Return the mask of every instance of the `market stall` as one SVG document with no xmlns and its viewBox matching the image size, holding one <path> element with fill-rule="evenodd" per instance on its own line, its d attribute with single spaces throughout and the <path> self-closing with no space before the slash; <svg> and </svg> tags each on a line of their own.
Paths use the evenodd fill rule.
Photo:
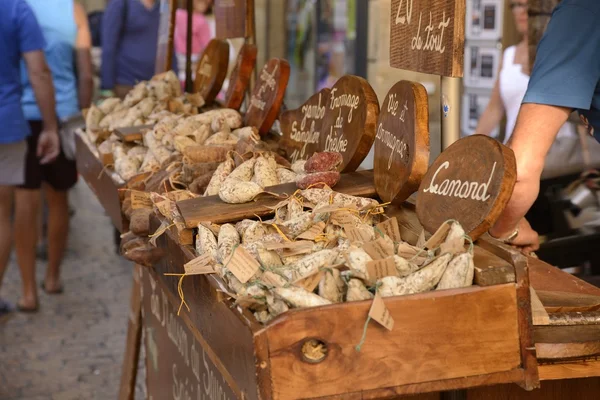
<svg viewBox="0 0 600 400">
<path fill-rule="evenodd" d="M 430 166 L 427 94 L 421 84 L 404 81 L 394 84 L 381 104 L 366 79 L 345 75 L 332 87 L 313 95 L 301 108 L 280 113 L 290 71 L 286 60 L 272 59 L 260 70 L 243 114 L 239 112 L 256 56 L 255 48 L 242 47 L 224 105 L 210 105 L 225 76 L 218 55 L 226 43 L 217 38 L 201 57 L 192 93 L 179 93 L 166 73 L 144 82 L 111 110 L 105 102 L 88 112 L 88 125 L 78 138 L 78 168 L 123 236 L 122 252 L 135 263 L 127 344 L 119 398 L 132 399 L 142 338 L 146 356 L 146 384 L 149 398 L 250 398 L 388 398 L 416 394 L 416 398 L 527 399 L 574 396 L 591 399 L 600 387 L 600 317 L 600 289 L 485 236 L 510 197 L 517 176 L 514 156 L 509 149 L 489 137 L 475 136 L 451 143 Z M 392 59 L 435 65 L 429 72 L 461 76 L 464 1 L 438 3 L 392 1 L 392 38 L 408 41 L 394 46 L 403 51 Z M 252 2 L 217 1 L 215 12 L 230 21 L 220 27 L 246 36 L 249 27 L 239 28 Z M 446 95 L 443 112 L 451 121 L 459 112 L 458 99 Z M 374 171 L 355 171 L 374 145 Z M 427 31 L 415 15 L 431 10 Z M 453 124 L 445 124 L 447 139 L 454 136 Z M 281 133 L 272 130 L 276 119 L 281 121 Z M 144 170 L 148 158 L 156 159 L 152 167 Z"/>
</svg>

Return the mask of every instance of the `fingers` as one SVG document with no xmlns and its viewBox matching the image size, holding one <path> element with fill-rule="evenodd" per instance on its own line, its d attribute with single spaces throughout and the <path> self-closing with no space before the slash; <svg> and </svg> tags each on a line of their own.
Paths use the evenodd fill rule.
<svg viewBox="0 0 600 400">
<path fill-rule="evenodd" d="M 40 164 L 44 165 L 50 163 L 56 159 L 58 157 L 59 153 L 59 149 L 53 149 L 50 151 L 45 152 L 44 156 L 40 159 Z"/>
</svg>

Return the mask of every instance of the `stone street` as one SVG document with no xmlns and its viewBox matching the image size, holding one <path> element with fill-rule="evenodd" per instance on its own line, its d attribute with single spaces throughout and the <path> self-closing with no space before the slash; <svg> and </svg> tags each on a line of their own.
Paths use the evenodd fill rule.
<svg viewBox="0 0 600 400">
<path fill-rule="evenodd" d="M 71 230 L 67 253 L 62 268 L 62 280 L 65 290 L 64 294 L 49 296 L 40 290 L 40 311 L 36 314 L 16 313 L 0 321 L 0 400 L 33 400 L 116 399 L 119 387 L 126 333 L 133 268 L 132 263 L 116 255 L 114 250 L 112 226 L 95 197 L 84 183 L 80 182 L 71 193 L 71 202 L 77 213 L 71 220 Z M 12 255 L 0 294 L 4 298 L 15 304 L 20 294 L 20 277 L 14 254 Z M 142 371 L 138 375 L 136 398 L 145 399 Z M 42 281 L 45 270 L 45 262 L 38 261 L 37 272 L 38 284 Z"/>
</svg>

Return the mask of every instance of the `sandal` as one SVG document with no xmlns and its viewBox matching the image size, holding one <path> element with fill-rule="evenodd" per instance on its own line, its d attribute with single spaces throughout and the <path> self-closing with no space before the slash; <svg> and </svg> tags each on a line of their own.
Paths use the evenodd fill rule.
<svg viewBox="0 0 600 400">
<path fill-rule="evenodd" d="M 42 290 L 47 294 L 50 295 L 55 295 L 62 294 L 64 291 L 63 286 L 61 285 L 56 289 L 51 291 L 46 289 L 45 284 L 45 282 L 42 282 L 41 285 Z"/>
<path fill-rule="evenodd" d="M 15 308 L 14 307 L 12 304 L 0 298 L 0 317 L 2 317 L 6 315 L 8 315 L 13 312 Z"/>
</svg>

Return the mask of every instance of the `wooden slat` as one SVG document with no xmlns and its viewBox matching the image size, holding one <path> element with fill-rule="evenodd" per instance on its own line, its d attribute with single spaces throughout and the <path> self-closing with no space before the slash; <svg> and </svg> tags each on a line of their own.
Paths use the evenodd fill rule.
<svg viewBox="0 0 600 400">
<path fill-rule="evenodd" d="M 264 195 L 252 202 L 240 204 L 227 204 L 220 200 L 219 196 L 200 197 L 178 202 L 177 205 L 187 227 L 192 228 L 196 227 L 199 222 L 208 221 L 218 224 L 272 214 L 274 212 L 269 208 L 280 202 L 282 198 Z M 335 187 L 335 191 L 357 196 L 372 197 L 376 195 L 373 180 L 373 170 L 343 174 L 341 180 Z M 265 190 L 280 195 L 292 195 L 297 189 L 295 182 L 266 188 Z"/>
<path fill-rule="evenodd" d="M 579 294 L 567 292 L 536 290 L 539 297 L 546 310 L 551 313 L 586 312 L 600 310 L 600 296 L 596 296 L 588 294 Z"/>
<path fill-rule="evenodd" d="M 536 292 L 533 288 L 530 287 L 531 297 L 532 316 L 534 325 L 549 325 L 550 321 L 548 313 L 545 309 Z"/>
<path fill-rule="evenodd" d="M 359 353 L 354 347 L 360 342 L 364 324 L 371 302 L 367 301 L 329 306 L 310 311 L 300 310 L 287 313 L 266 328 L 269 341 L 274 398 L 285 399 L 326 396 L 340 393 L 448 379 L 511 371 L 521 365 L 520 345 L 517 320 L 517 301 L 514 284 L 508 284 L 485 288 L 471 288 L 436 292 L 417 295 L 386 298 L 385 303 L 395 321 L 394 330 L 388 331 L 373 322 L 369 323 L 366 339 Z M 301 347 L 306 338 L 318 338 L 327 344 L 328 354 L 322 362 L 315 364 L 305 362 L 301 356 Z"/>
<path fill-rule="evenodd" d="M 600 288 L 594 286 L 557 268 L 550 265 L 538 259 L 533 258 L 529 258 L 528 261 L 530 268 L 530 273 L 531 285 L 538 291 L 546 291 L 569 292 L 579 294 L 587 294 L 600 296 Z"/>
<path fill-rule="evenodd" d="M 600 354 L 600 341 L 595 342 L 573 343 L 562 343 L 558 344 L 538 343 L 536 345 L 536 351 L 538 360 L 549 361 L 557 361 L 567 360 L 572 361 L 576 359 L 584 359 L 597 358 Z"/>
<path fill-rule="evenodd" d="M 576 325 L 572 326 L 538 326 L 534 327 L 534 335 L 535 343 L 579 343 L 600 341 L 600 325 Z"/>
<path fill-rule="evenodd" d="M 114 133 L 124 142 L 128 142 L 141 141 L 143 138 L 143 133 L 147 130 L 152 129 L 154 125 L 153 124 L 149 125 L 140 125 L 131 127 L 127 127 L 115 129 Z"/>
<path fill-rule="evenodd" d="M 508 262 L 496 256 L 480 247 L 476 246 L 474 249 L 474 256 L 475 272 L 474 283 L 480 286 L 488 286 L 501 284 L 515 282 L 515 271 L 513 266 Z"/>
<path fill-rule="evenodd" d="M 552 364 L 540 365 L 539 368 L 540 378 L 543 380 L 558 380 L 580 378 L 596 377 L 600 376 L 600 361 L 589 361 L 585 362 L 581 362 L 564 364 Z M 596 395 L 600 390 L 600 379 L 595 379 L 596 385 L 597 386 Z M 577 397 L 569 397 L 574 399 Z"/>
</svg>

